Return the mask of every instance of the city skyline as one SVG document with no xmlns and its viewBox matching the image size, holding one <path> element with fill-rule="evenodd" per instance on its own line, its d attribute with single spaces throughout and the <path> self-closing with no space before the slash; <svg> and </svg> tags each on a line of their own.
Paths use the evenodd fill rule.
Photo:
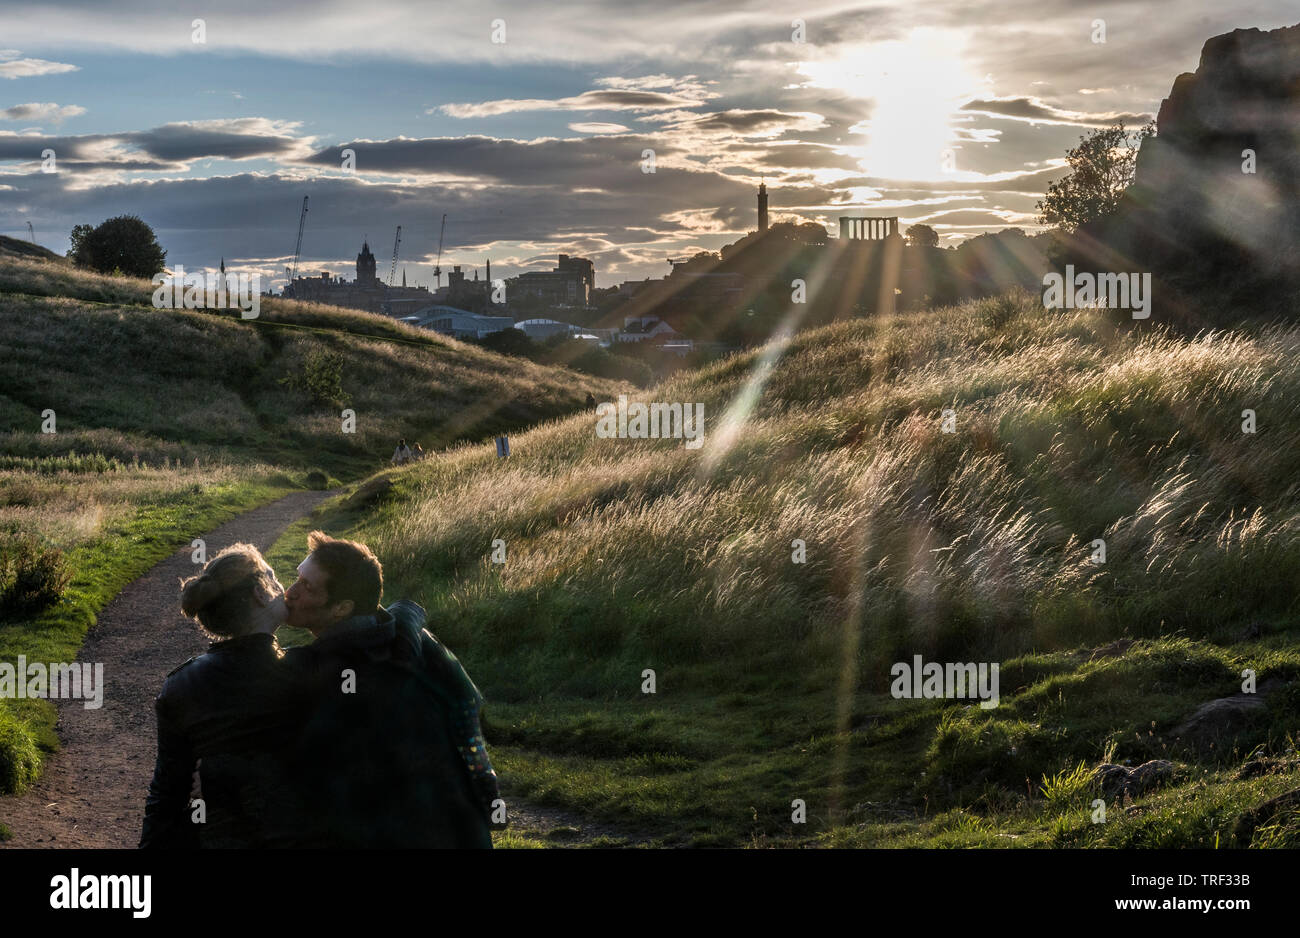
<svg viewBox="0 0 1300 938">
<path fill-rule="evenodd" d="M 154 0 L 130 0 L 107 10 L 82 2 L 7 5 L 0 68 L 0 229 L 23 238 L 30 219 L 40 243 L 64 253 L 71 226 L 133 212 L 153 225 L 172 263 L 261 274 L 277 293 L 292 255 L 302 197 L 312 197 L 299 271 L 345 273 L 367 239 L 386 277 L 395 227 L 404 227 L 397 278 L 431 285 L 441 215 L 448 214 L 442 268 L 460 263 L 469 275 L 490 257 L 496 277 L 550 269 L 560 253 L 592 259 L 600 287 L 668 273 L 667 259 L 718 248 L 758 228 L 755 193 L 765 181 L 771 221 L 817 222 L 835 236 L 840 214 L 886 215 L 935 227 L 943 244 L 1008 227 L 1036 228 L 1034 203 L 1064 170 L 1064 151 L 1089 130 L 1121 119 L 1134 128 L 1152 117 L 1177 74 L 1194 69 L 1205 38 L 1233 28 L 1288 25 L 1284 4 L 1264 1 L 1226 10 L 1196 2 L 1173 10 L 1155 2 L 1081 9 L 1065 2 L 867 6 L 748 4 L 721 10 L 695 4 L 567 5 L 562 12 L 504 4 L 475 16 L 414 3 L 226 5 L 205 15 L 202 4 L 181 14 Z M 47 150 L 54 150 L 57 172 L 41 172 Z"/>
</svg>

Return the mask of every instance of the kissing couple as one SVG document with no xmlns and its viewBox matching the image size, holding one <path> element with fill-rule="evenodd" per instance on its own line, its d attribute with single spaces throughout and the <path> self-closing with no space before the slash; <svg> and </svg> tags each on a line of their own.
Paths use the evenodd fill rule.
<svg viewBox="0 0 1300 938">
<path fill-rule="evenodd" d="M 286 592 L 256 547 L 242 543 L 224 549 L 181 586 L 181 608 L 213 640 L 208 650 L 168 674 L 156 702 L 158 745 L 156 769 L 147 795 L 141 848 L 491 848 L 491 818 L 500 803 L 496 776 L 487 754 L 479 717 L 483 698 L 454 655 L 426 629 L 424 609 L 404 599 L 382 608 L 382 564 L 365 545 L 313 531 L 295 581 Z M 274 636 L 281 624 L 306 629 L 315 637 L 312 643 L 282 651 Z"/>
</svg>

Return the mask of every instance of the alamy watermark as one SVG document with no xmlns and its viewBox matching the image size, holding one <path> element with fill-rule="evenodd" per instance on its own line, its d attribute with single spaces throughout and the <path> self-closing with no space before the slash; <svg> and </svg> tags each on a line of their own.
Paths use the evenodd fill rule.
<svg viewBox="0 0 1300 938">
<path fill-rule="evenodd" d="M 133 917 L 138 919 L 151 917 L 151 874 L 107 875 L 83 874 L 74 866 L 67 875 L 55 875 L 51 880 L 50 907 L 57 910 L 115 909 L 130 910 Z"/>
<path fill-rule="evenodd" d="M 0 698 L 19 699 L 84 699 L 84 709 L 100 709 L 103 704 L 103 663 L 52 663 L 48 665 L 40 662 L 27 663 L 26 656 L 19 654 L 16 666 L 8 662 L 0 662 Z"/>
<path fill-rule="evenodd" d="M 896 679 L 891 683 L 890 693 L 896 699 L 980 699 L 980 709 L 991 709 L 999 706 L 999 663 L 945 663 L 933 662 L 923 663 L 921 655 L 915 655 L 912 663 L 898 662 L 891 666 L 890 675 Z"/>
<path fill-rule="evenodd" d="M 1046 309 L 1102 307 L 1114 309 L 1132 309 L 1132 319 L 1147 319 L 1150 315 L 1152 273 L 1118 273 L 1110 272 L 1095 274 L 1088 272 L 1075 273 L 1074 266 L 1067 264 L 1063 275 L 1054 271 L 1043 276 L 1043 304 Z"/>
<path fill-rule="evenodd" d="M 261 275 L 241 273 L 185 273 L 183 265 L 177 265 L 173 274 L 160 273 L 154 276 L 152 282 L 156 289 L 153 295 L 153 307 L 160 309 L 229 309 L 240 308 L 242 319 L 256 319 L 260 312 Z"/>
<path fill-rule="evenodd" d="M 684 439 L 686 449 L 699 449 L 703 444 L 704 403 L 628 402 L 627 395 L 619 395 L 618 403 L 604 402 L 597 405 L 596 433 L 599 438 L 662 439 Z"/>
</svg>

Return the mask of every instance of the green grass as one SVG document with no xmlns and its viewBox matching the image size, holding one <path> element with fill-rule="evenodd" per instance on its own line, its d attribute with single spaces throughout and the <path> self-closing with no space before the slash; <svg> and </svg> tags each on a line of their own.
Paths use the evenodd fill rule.
<svg viewBox="0 0 1300 938">
<path fill-rule="evenodd" d="M 55 411 L 59 438 L 79 437 L 107 456 L 131 461 L 139 453 L 189 461 L 256 461 L 299 469 L 319 468 L 340 478 L 355 478 L 385 464 L 402 436 L 432 452 L 457 441 L 482 439 L 583 409 L 588 388 L 605 399 L 631 386 L 497 355 L 479 347 L 406 326 L 388 317 L 334 307 L 267 298 L 257 319 L 245 320 L 229 311 L 153 309 L 149 281 L 106 277 L 51 263 L 0 258 L 0 440 L 18 457 L 62 454 L 62 442 L 40 438 L 43 411 Z M 354 411 L 356 423 L 345 432 L 343 409 Z"/>
<path fill-rule="evenodd" d="M 59 602 L 28 618 L 0 623 L 0 660 L 14 662 L 20 653 L 30 661 L 73 662 L 99 610 L 127 584 L 191 539 L 249 509 L 287 493 L 290 489 L 267 479 L 253 477 L 202 484 L 196 480 L 181 488 L 142 495 L 121 518 L 104 526 L 95 536 L 69 549 L 67 557 L 74 576 Z M 0 700 L 0 792 L 22 791 L 37 776 L 41 755 L 59 748 L 55 732 L 56 708 L 46 700 Z"/>
<path fill-rule="evenodd" d="M 362 510 L 322 514 L 313 524 L 370 543 L 386 565 L 386 598 L 411 597 L 429 609 L 431 629 L 457 652 L 488 698 L 489 737 L 507 793 L 699 845 L 1080 846 L 1227 843 L 1235 818 L 1278 780 L 1233 780 L 1230 773 L 1251 751 L 1286 754 L 1300 697 L 1289 688 L 1270 697 L 1268 713 L 1223 752 L 1192 753 L 1172 731 L 1199 703 L 1237 691 L 1243 667 L 1290 683 L 1300 671 L 1294 632 L 1300 571 L 1300 424 L 1300 329 L 1282 325 L 1186 336 L 1150 324 L 1116 328 L 1104 310 L 1049 312 L 1024 294 L 921 313 L 839 323 L 672 378 L 639 399 L 705 403 L 706 446 L 691 452 L 674 441 L 598 439 L 589 414 L 554 420 L 513 439 L 510 460 L 497 460 L 489 447 L 464 447 L 398 474 L 399 484 Z M 1001 707 L 989 712 L 957 701 L 892 699 L 889 666 L 918 653 L 927 660 L 1001 662 Z M 1092 825 L 1086 805 L 1065 810 L 1100 761 L 1169 758 L 1181 767 L 1173 787 L 1143 796 L 1153 808 Z M 1143 639 L 1122 656 L 1088 661 L 1087 649 L 1125 636 Z M 1194 820 L 1156 823 L 1166 801 Z M 656 670 L 658 694 L 640 694 L 643 669 Z M 1257 411 L 1259 432 L 1241 433 L 1242 409 Z M 791 823 L 792 800 L 807 802 L 807 824 Z M 1106 539 L 1106 564 L 1089 562 L 1095 538 Z M 506 564 L 490 561 L 494 539 L 506 541 Z M 955 433 L 942 432 L 943 409 L 955 411 Z M 806 563 L 792 562 L 794 540 L 806 543 Z M 1270 843 L 1291 837 L 1284 817 Z M 1237 640 L 1252 623 L 1260 638 Z"/>
<path fill-rule="evenodd" d="M 60 262 L 13 257 L 7 250 L 0 255 L 0 538 L 29 539 L 62 552 L 72 576 L 59 601 L 24 617 L 0 620 L 0 660 L 73 661 L 98 611 L 122 588 L 167 554 L 234 515 L 299 488 L 328 489 L 385 465 L 399 436 L 422 442 L 428 452 L 456 441 L 478 440 L 583 408 L 588 388 L 608 397 L 628 386 L 499 356 L 477 347 L 409 328 L 389 318 L 331 307 L 267 299 L 256 320 L 242 320 L 237 313 L 153 309 L 149 281 L 92 274 Z M 54 707 L 44 701 L 1 700 L 0 705 L 0 792 L 22 790 L 37 775 L 41 754 L 57 748 Z M 55 412 L 55 433 L 41 432 L 45 411 Z M 355 413 L 355 432 L 344 432 L 343 408 Z"/>
</svg>

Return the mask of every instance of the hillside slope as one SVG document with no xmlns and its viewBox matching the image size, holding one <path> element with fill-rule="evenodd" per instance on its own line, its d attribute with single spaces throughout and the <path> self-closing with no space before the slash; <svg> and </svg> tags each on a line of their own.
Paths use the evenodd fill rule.
<svg viewBox="0 0 1300 938">
<path fill-rule="evenodd" d="M 73 661 L 97 613 L 128 582 L 193 538 L 237 514 L 302 487 L 327 488 L 331 477 L 353 479 L 387 464 L 397 438 L 420 443 L 436 460 L 440 448 L 457 441 L 479 441 L 582 409 L 588 389 L 605 397 L 631 387 L 497 355 L 477 347 L 412 329 L 387 318 L 334 308 L 267 300 L 257 320 L 241 321 L 237 312 L 153 309 L 149 281 L 91 275 L 52 258 L 13 257 L 0 243 L 0 660 Z M 24 789 L 38 773 L 44 753 L 56 748 L 54 708 L 44 700 L 0 700 L 0 793 Z"/>
<path fill-rule="evenodd" d="M 627 389 L 625 385 L 502 356 L 378 316 L 338 308 L 266 299 L 256 320 L 241 320 L 237 312 L 153 309 L 149 282 L 94 275 L 53 264 L 0 259 L 0 433 L 38 430 L 46 408 L 57 413 L 57 438 L 9 436 L 5 450 L 31 456 L 66 451 L 69 435 L 88 440 L 88 449 L 128 460 L 137 452 L 184 459 L 258 460 L 293 467 L 319 466 L 342 477 L 366 471 L 386 461 L 399 437 L 421 442 L 427 452 L 459 440 L 480 439 L 582 408 L 587 390 L 606 395 Z M 355 412 L 355 432 L 344 432 L 343 409 Z"/>
<path fill-rule="evenodd" d="M 395 488 L 364 518 L 340 514 L 331 525 L 371 542 L 386 565 L 387 595 L 415 597 L 488 694 L 491 742 L 513 793 L 663 830 L 666 840 L 732 844 L 818 837 L 834 843 L 1250 844 L 1234 824 L 1269 796 L 1295 786 L 1292 733 L 1300 705 L 1295 582 L 1300 576 L 1300 329 L 1277 327 L 1179 337 L 1161 328 L 1116 327 L 1104 310 L 1049 311 L 1024 294 L 898 317 L 835 324 L 671 380 L 640 396 L 646 401 L 705 403 L 705 446 L 694 451 L 673 440 L 600 439 L 588 414 L 519 435 L 508 463 L 471 449 L 398 473 Z M 891 667 L 918 654 L 926 661 L 1000 663 L 1001 706 L 985 710 L 963 700 L 893 698 Z M 1091 775 L 1102 763 L 1137 763 L 1171 759 L 1168 790 L 1145 794 L 1138 812 L 1116 795 L 1109 824 L 1090 823 L 1090 800 L 1107 792 Z M 1209 746 L 1188 717 L 1203 703 L 1235 694 L 1249 668 L 1263 690 Z M 1283 819 L 1265 839 L 1276 845 L 1300 836 L 1300 823 Z M 1239 768 L 1251 752 L 1272 756 L 1278 769 Z M 791 824 L 792 800 L 807 802 L 807 824 Z M 646 668 L 655 671 L 656 693 L 643 693 Z M 505 563 L 491 561 L 496 540 L 505 541 Z"/>
<path fill-rule="evenodd" d="M 0 258 L 13 259 L 25 259 L 50 262 L 56 264 L 68 264 L 65 258 L 41 246 L 34 244 L 30 241 L 0 235 Z"/>
</svg>

